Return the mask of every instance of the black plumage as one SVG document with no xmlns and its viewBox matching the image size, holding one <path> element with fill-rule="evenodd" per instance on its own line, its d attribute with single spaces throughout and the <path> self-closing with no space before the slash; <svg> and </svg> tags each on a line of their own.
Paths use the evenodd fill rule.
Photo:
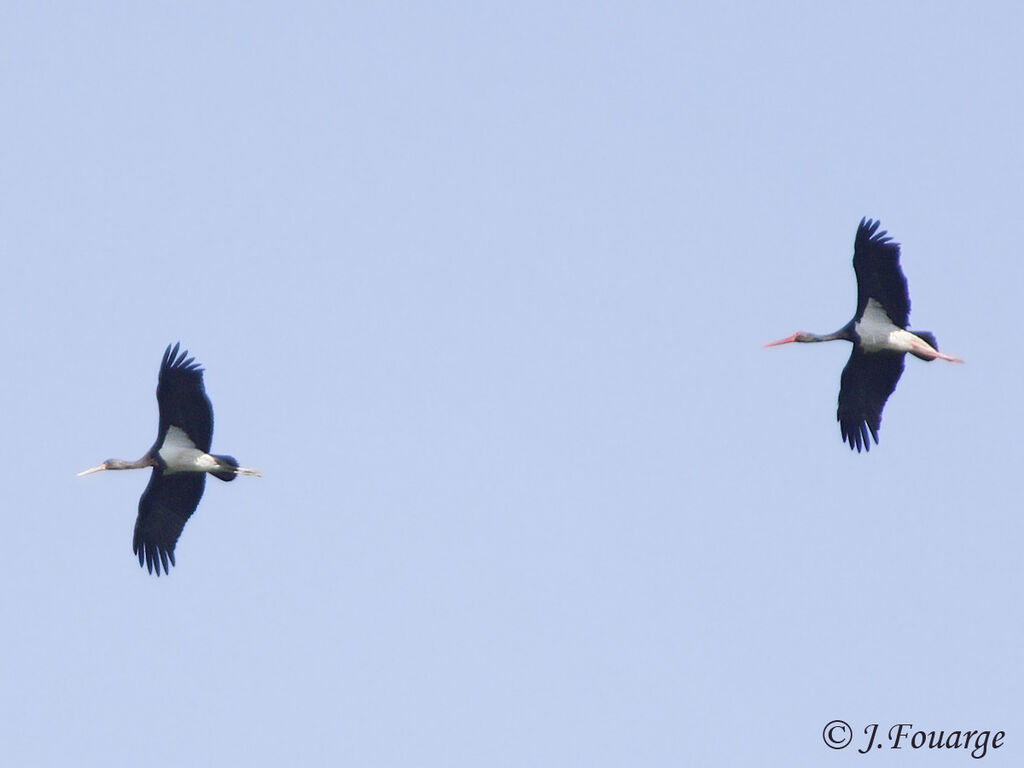
<svg viewBox="0 0 1024 768">
<path fill-rule="evenodd" d="M 208 453 L 211 447 L 213 428 L 212 404 L 205 392 L 202 369 L 186 351 L 178 352 L 181 343 L 176 343 L 172 348 L 169 344 L 162 358 L 156 394 L 159 408 L 159 419 L 158 436 L 153 448 L 161 445 L 171 424 L 183 429 L 198 449 Z"/>
<path fill-rule="evenodd" d="M 863 218 L 856 233 L 853 263 L 858 285 L 856 313 L 852 320 L 835 333 L 823 335 L 800 332 L 767 346 L 796 342 L 804 343 L 837 340 L 853 342 L 853 350 L 842 374 L 837 413 L 842 439 L 859 452 L 870 450 L 872 439 L 877 445 L 882 413 L 887 400 L 894 391 L 903 372 L 905 355 L 909 353 L 926 361 L 940 358 L 957 362 L 963 361 L 939 352 L 934 335 L 928 332 L 912 332 L 908 330 L 910 302 L 906 279 L 899 264 L 900 248 L 874 220 Z"/>
<path fill-rule="evenodd" d="M 185 525 L 197 507 L 204 492 L 206 475 L 211 474 L 224 481 L 231 481 L 239 474 L 259 476 L 258 471 L 240 467 L 234 457 L 210 454 L 213 429 L 213 415 L 211 403 L 205 392 L 202 368 L 177 344 L 166 349 L 161 362 L 157 390 L 159 421 L 157 438 L 150 450 L 136 462 L 112 459 L 79 475 L 109 469 L 153 468 L 150 480 L 140 499 L 133 539 L 133 551 L 150 573 L 169 573 L 169 567 L 175 565 L 175 547 Z"/>
<path fill-rule="evenodd" d="M 139 509 L 133 535 L 133 550 L 138 557 L 140 565 L 145 564 L 151 574 L 155 570 L 159 577 L 162 564 L 165 573 L 169 573 L 169 565 L 175 565 L 174 550 L 185 525 L 199 504 L 205 488 L 205 473 L 188 473 L 166 474 L 161 466 L 153 467 L 150 480 L 139 502 Z"/>
<path fill-rule="evenodd" d="M 161 563 L 168 574 L 168 563 L 175 565 L 174 550 L 184 526 L 199 504 L 205 488 L 206 473 L 165 473 L 165 463 L 159 458 L 159 451 L 172 425 L 183 430 L 199 450 L 208 453 L 212 444 L 213 422 L 212 404 L 205 392 L 202 369 L 186 351 L 179 352 L 180 342 L 165 350 L 158 378 L 157 397 L 159 412 L 158 436 L 149 452 L 159 461 L 153 468 L 150 480 L 140 500 L 133 539 L 133 551 L 152 574 L 154 567 L 159 576 Z"/>
<path fill-rule="evenodd" d="M 904 368 L 904 354 L 884 351 L 867 354 L 856 342 L 842 374 L 837 414 L 843 440 L 858 451 L 870 449 L 872 437 L 877 446 L 882 411 L 887 400 L 894 391 Z M 855 317 L 850 323 L 852 334 L 857 321 L 863 318 L 871 298 L 876 301 L 894 326 L 905 330 L 909 322 L 910 302 L 907 281 L 899 263 L 900 247 L 884 230 L 879 231 L 880 222 L 862 218 L 856 235 L 853 263 L 858 285 L 858 299 Z"/>
<path fill-rule="evenodd" d="M 881 423 L 881 413 L 888 398 L 893 392 L 904 369 L 904 355 L 896 353 L 876 353 L 868 355 L 855 345 L 849 360 L 842 373 L 837 415 L 843 440 L 858 451 L 871 449 L 869 435 L 878 444 L 878 433 Z"/>
<path fill-rule="evenodd" d="M 880 222 L 864 218 L 860 222 L 856 236 L 853 263 L 858 285 L 858 299 L 854 320 L 861 318 L 864 314 L 869 298 L 874 298 L 884 309 L 892 323 L 900 328 L 906 328 L 909 322 L 910 302 L 907 281 L 899 263 L 900 245 L 894 242 L 885 230 L 879 231 Z"/>
</svg>

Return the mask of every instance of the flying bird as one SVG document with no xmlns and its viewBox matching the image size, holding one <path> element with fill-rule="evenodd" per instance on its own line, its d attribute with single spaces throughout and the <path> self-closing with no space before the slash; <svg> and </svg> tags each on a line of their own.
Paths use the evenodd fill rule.
<svg viewBox="0 0 1024 768">
<path fill-rule="evenodd" d="M 186 351 L 179 352 L 180 343 L 166 349 L 162 359 L 158 381 L 159 428 L 156 441 L 146 454 L 137 461 L 109 459 L 100 465 L 77 473 L 81 476 L 104 470 L 121 470 L 153 467 L 149 483 L 140 500 L 133 541 L 133 549 L 140 563 L 159 576 L 162 567 L 166 574 L 175 563 L 174 549 L 185 524 L 196 508 L 203 494 L 207 473 L 223 481 L 231 481 L 238 475 L 261 476 L 261 472 L 239 466 L 234 457 L 210 454 L 213 426 L 212 406 L 204 390 L 203 370 Z"/>
<path fill-rule="evenodd" d="M 926 361 L 940 359 L 955 362 L 963 361 L 940 352 L 934 335 L 928 331 L 908 331 L 910 303 L 906 279 L 899 264 L 900 246 L 889 238 L 886 231 L 878 231 L 880 222 L 862 218 L 856 235 L 853 263 L 858 285 L 856 316 L 838 331 L 824 336 L 802 332 L 764 346 L 774 346 L 794 342 L 809 343 L 842 339 L 853 343 L 853 351 L 842 374 L 837 416 L 843 440 L 858 451 L 869 450 L 871 437 L 877 445 L 882 411 L 904 370 L 904 358 L 907 353 Z"/>
</svg>

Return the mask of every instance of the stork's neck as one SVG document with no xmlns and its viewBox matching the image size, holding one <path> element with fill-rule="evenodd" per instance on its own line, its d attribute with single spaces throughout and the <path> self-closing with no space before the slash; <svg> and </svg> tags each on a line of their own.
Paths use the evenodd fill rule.
<svg viewBox="0 0 1024 768">
<path fill-rule="evenodd" d="M 839 340 L 854 341 L 854 337 L 852 323 L 849 323 L 833 333 L 821 335 L 813 334 L 807 334 L 808 337 L 807 342 L 823 342 L 835 340 Z"/>
<path fill-rule="evenodd" d="M 119 459 L 110 459 L 97 466 L 78 473 L 78 476 L 82 476 L 105 470 L 122 470 L 135 469 L 156 466 L 157 462 L 151 451 L 137 461 L 130 461 Z"/>
<path fill-rule="evenodd" d="M 144 468 L 155 466 L 156 462 L 151 453 L 148 453 L 138 460 L 132 461 L 117 459 L 112 459 L 105 462 L 107 470 L 126 470 Z"/>
</svg>

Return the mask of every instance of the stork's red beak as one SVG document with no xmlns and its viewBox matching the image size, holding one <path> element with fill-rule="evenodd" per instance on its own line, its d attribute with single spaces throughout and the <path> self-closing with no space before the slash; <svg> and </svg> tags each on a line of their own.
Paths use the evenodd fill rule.
<svg viewBox="0 0 1024 768">
<path fill-rule="evenodd" d="M 769 347 L 781 345 L 787 343 L 795 342 L 799 333 L 792 335 L 789 337 L 763 345 L 765 347 Z"/>
</svg>

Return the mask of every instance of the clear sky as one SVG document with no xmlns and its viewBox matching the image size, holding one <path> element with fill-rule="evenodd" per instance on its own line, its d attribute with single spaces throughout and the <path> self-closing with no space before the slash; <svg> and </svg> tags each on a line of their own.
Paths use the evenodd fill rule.
<svg viewBox="0 0 1024 768">
<path fill-rule="evenodd" d="M 968 765 L 970 757 L 917 751 L 833 752 L 821 740 L 826 722 L 846 719 L 863 747 L 865 726 L 1006 731 L 1005 743 L 982 764 L 1020 765 L 1024 755 L 1021 648 L 1021 264 L 1024 13 L 1018 3 L 541 3 L 6 3 L 0 10 L 0 293 L 4 344 L 2 472 L 0 746 L 5 764 L 23 766 L 331 765 L 390 766 Z M 833 332 L 855 309 L 852 240 L 861 216 L 876 217 L 902 245 L 917 326 L 966 365 L 912 361 L 886 408 L 878 448 L 857 456 L 841 442 L 834 408 L 848 344 L 760 348 L 797 330 Z M 213 479 L 177 547 L 177 567 L 159 580 L 139 568 L 130 545 L 146 471 L 74 476 L 107 457 L 141 457 L 156 436 L 155 378 L 165 345 L 180 340 L 203 365 L 216 416 L 214 448 L 266 473 L 224 485 Z"/>
</svg>

